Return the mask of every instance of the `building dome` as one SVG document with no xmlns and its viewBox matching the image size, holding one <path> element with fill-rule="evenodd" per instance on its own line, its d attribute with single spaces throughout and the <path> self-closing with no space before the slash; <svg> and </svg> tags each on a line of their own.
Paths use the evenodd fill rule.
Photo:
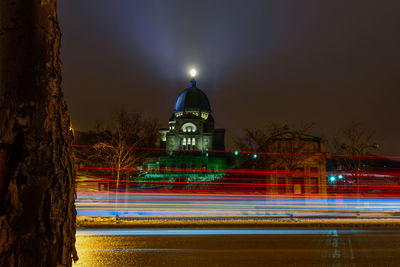
<svg viewBox="0 0 400 267">
<path fill-rule="evenodd" d="M 176 102 L 174 112 L 185 111 L 205 111 L 210 113 L 211 109 L 210 104 L 208 98 L 205 93 L 196 87 L 196 82 L 193 78 L 190 83 L 190 88 L 188 88 L 182 91 L 179 95 Z"/>
</svg>

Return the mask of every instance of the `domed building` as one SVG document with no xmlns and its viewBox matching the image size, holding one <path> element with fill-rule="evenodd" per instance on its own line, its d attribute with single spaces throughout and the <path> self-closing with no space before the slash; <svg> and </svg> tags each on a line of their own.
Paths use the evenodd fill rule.
<svg viewBox="0 0 400 267">
<path fill-rule="evenodd" d="M 205 93 L 196 86 L 196 82 L 193 78 L 190 83 L 190 87 L 182 91 L 179 95 L 175 104 L 174 111 L 169 121 L 169 128 L 160 130 L 161 142 L 161 148 L 166 148 L 169 153 L 175 152 L 194 151 L 205 153 L 212 150 L 224 150 L 224 143 L 225 129 L 214 129 L 214 121 L 209 100 Z"/>
<path fill-rule="evenodd" d="M 208 182 L 217 180 L 223 178 L 225 175 L 221 170 L 232 167 L 232 162 L 227 154 L 222 152 L 225 148 L 224 141 L 225 133 L 225 129 L 215 129 L 210 102 L 206 94 L 197 87 L 196 81 L 193 78 L 190 82 L 190 87 L 181 91 L 176 101 L 173 112 L 168 123 L 168 128 L 160 129 L 160 147 L 165 150 L 165 155 L 155 158 L 147 158 L 144 165 L 145 169 L 141 174 L 142 178 L 151 181 L 162 181 L 179 182 L 178 186 L 183 186 L 190 189 L 190 182 L 195 182 L 204 181 Z"/>
</svg>

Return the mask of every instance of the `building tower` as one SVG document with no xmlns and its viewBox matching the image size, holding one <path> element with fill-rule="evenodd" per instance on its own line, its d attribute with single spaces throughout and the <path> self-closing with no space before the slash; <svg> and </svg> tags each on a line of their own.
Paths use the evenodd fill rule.
<svg viewBox="0 0 400 267">
<path fill-rule="evenodd" d="M 197 87 L 196 80 L 193 78 L 190 82 L 190 87 L 182 91 L 179 95 L 176 101 L 174 111 L 171 116 L 169 122 L 169 127 L 166 129 L 160 129 L 161 142 L 160 143 L 161 148 L 165 148 L 170 155 L 189 151 L 193 152 L 197 151 L 203 153 L 209 153 L 206 151 L 217 150 L 224 150 L 224 143 L 225 129 L 214 129 L 214 121 L 209 100 L 205 93 Z"/>
</svg>

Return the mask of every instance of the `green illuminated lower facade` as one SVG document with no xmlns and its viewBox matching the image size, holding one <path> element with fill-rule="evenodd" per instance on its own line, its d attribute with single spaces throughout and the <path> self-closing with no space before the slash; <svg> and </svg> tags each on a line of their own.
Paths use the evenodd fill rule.
<svg viewBox="0 0 400 267">
<path fill-rule="evenodd" d="M 224 169 L 231 168 L 228 158 L 203 155 L 175 155 L 163 156 L 156 158 L 147 158 L 145 162 L 145 170 L 141 171 L 140 176 L 141 180 L 152 181 L 179 182 L 187 183 L 204 182 L 214 182 L 225 177 Z"/>
</svg>

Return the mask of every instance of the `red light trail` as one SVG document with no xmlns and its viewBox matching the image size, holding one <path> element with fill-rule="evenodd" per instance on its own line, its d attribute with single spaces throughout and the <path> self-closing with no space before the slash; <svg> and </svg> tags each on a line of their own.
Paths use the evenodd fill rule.
<svg viewBox="0 0 400 267">
<path fill-rule="evenodd" d="M 120 168 L 119 188 L 116 188 L 116 168 L 111 166 L 78 166 L 77 210 L 79 216 L 126 216 L 130 217 L 153 216 L 167 217 L 172 216 L 262 216 L 346 216 L 363 213 L 367 216 L 391 216 L 400 212 L 400 168 L 378 166 L 369 171 L 321 171 L 254 169 L 242 168 L 238 169 L 182 168 L 144 168 L 140 167 Z M 241 151 L 237 157 L 233 151 L 225 151 L 213 150 L 206 153 L 232 153 L 233 158 L 251 155 L 282 156 L 309 156 L 335 159 L 348 158 L 379 159 L 400 159 L 400 157 L 361 156 L 341 155 L 303 154 L 271 153 L 248 151 Z M 157 152 L 165 151 L 165 149 L 132 147 L 123 148 Z M 75 147 L 94 149 L 91 145 L 75 145 Z M 312 184 L 310 179 L 317 179 L 317 184 Z M 217 176 L 210 178 L 214 174 L 220 174 L 224 177 Z M 283 183 L 278 179 L 285 179 Z M 270 188 L 275 188 L 273 193 Z M 195 153 L 201 151 L 190 151 Z M 279 191 L 283 188 L 284 192 Z"/>
<path fill-rule="evenodd" d="M 239 151 L 239 155 L 251 155 L 255 154 L 259 155 L 280 156 L 298 156 L 313 157 L 336 158 L 355 158 L 376 159 L 400 159 L 400 156 L 378 156 L 356 155 L 328 155 L 324 154 L 302 153 L 286 153 L 268 152 L 246 151 Z M 187 153 L 189 152 L 196 153 L 200 152 L 215 153 L 226 153 L 233 154 L 236 152 L 233 150 L 209 150 L 205 151 L 199 150 L 182 150 L 177 152 L 183 152 Z M 153 151 L 166 151 L 166 149 L 157 148 L 137 147 L 132 147 L 126 146 L 122 149 L 138 150 Z M 77 144 L 72 147 L 85 148 L 94 148 L 94 145 L 79 145 Z M 117 148 L 116 146 L 112 148 Z"/>
</svg>

